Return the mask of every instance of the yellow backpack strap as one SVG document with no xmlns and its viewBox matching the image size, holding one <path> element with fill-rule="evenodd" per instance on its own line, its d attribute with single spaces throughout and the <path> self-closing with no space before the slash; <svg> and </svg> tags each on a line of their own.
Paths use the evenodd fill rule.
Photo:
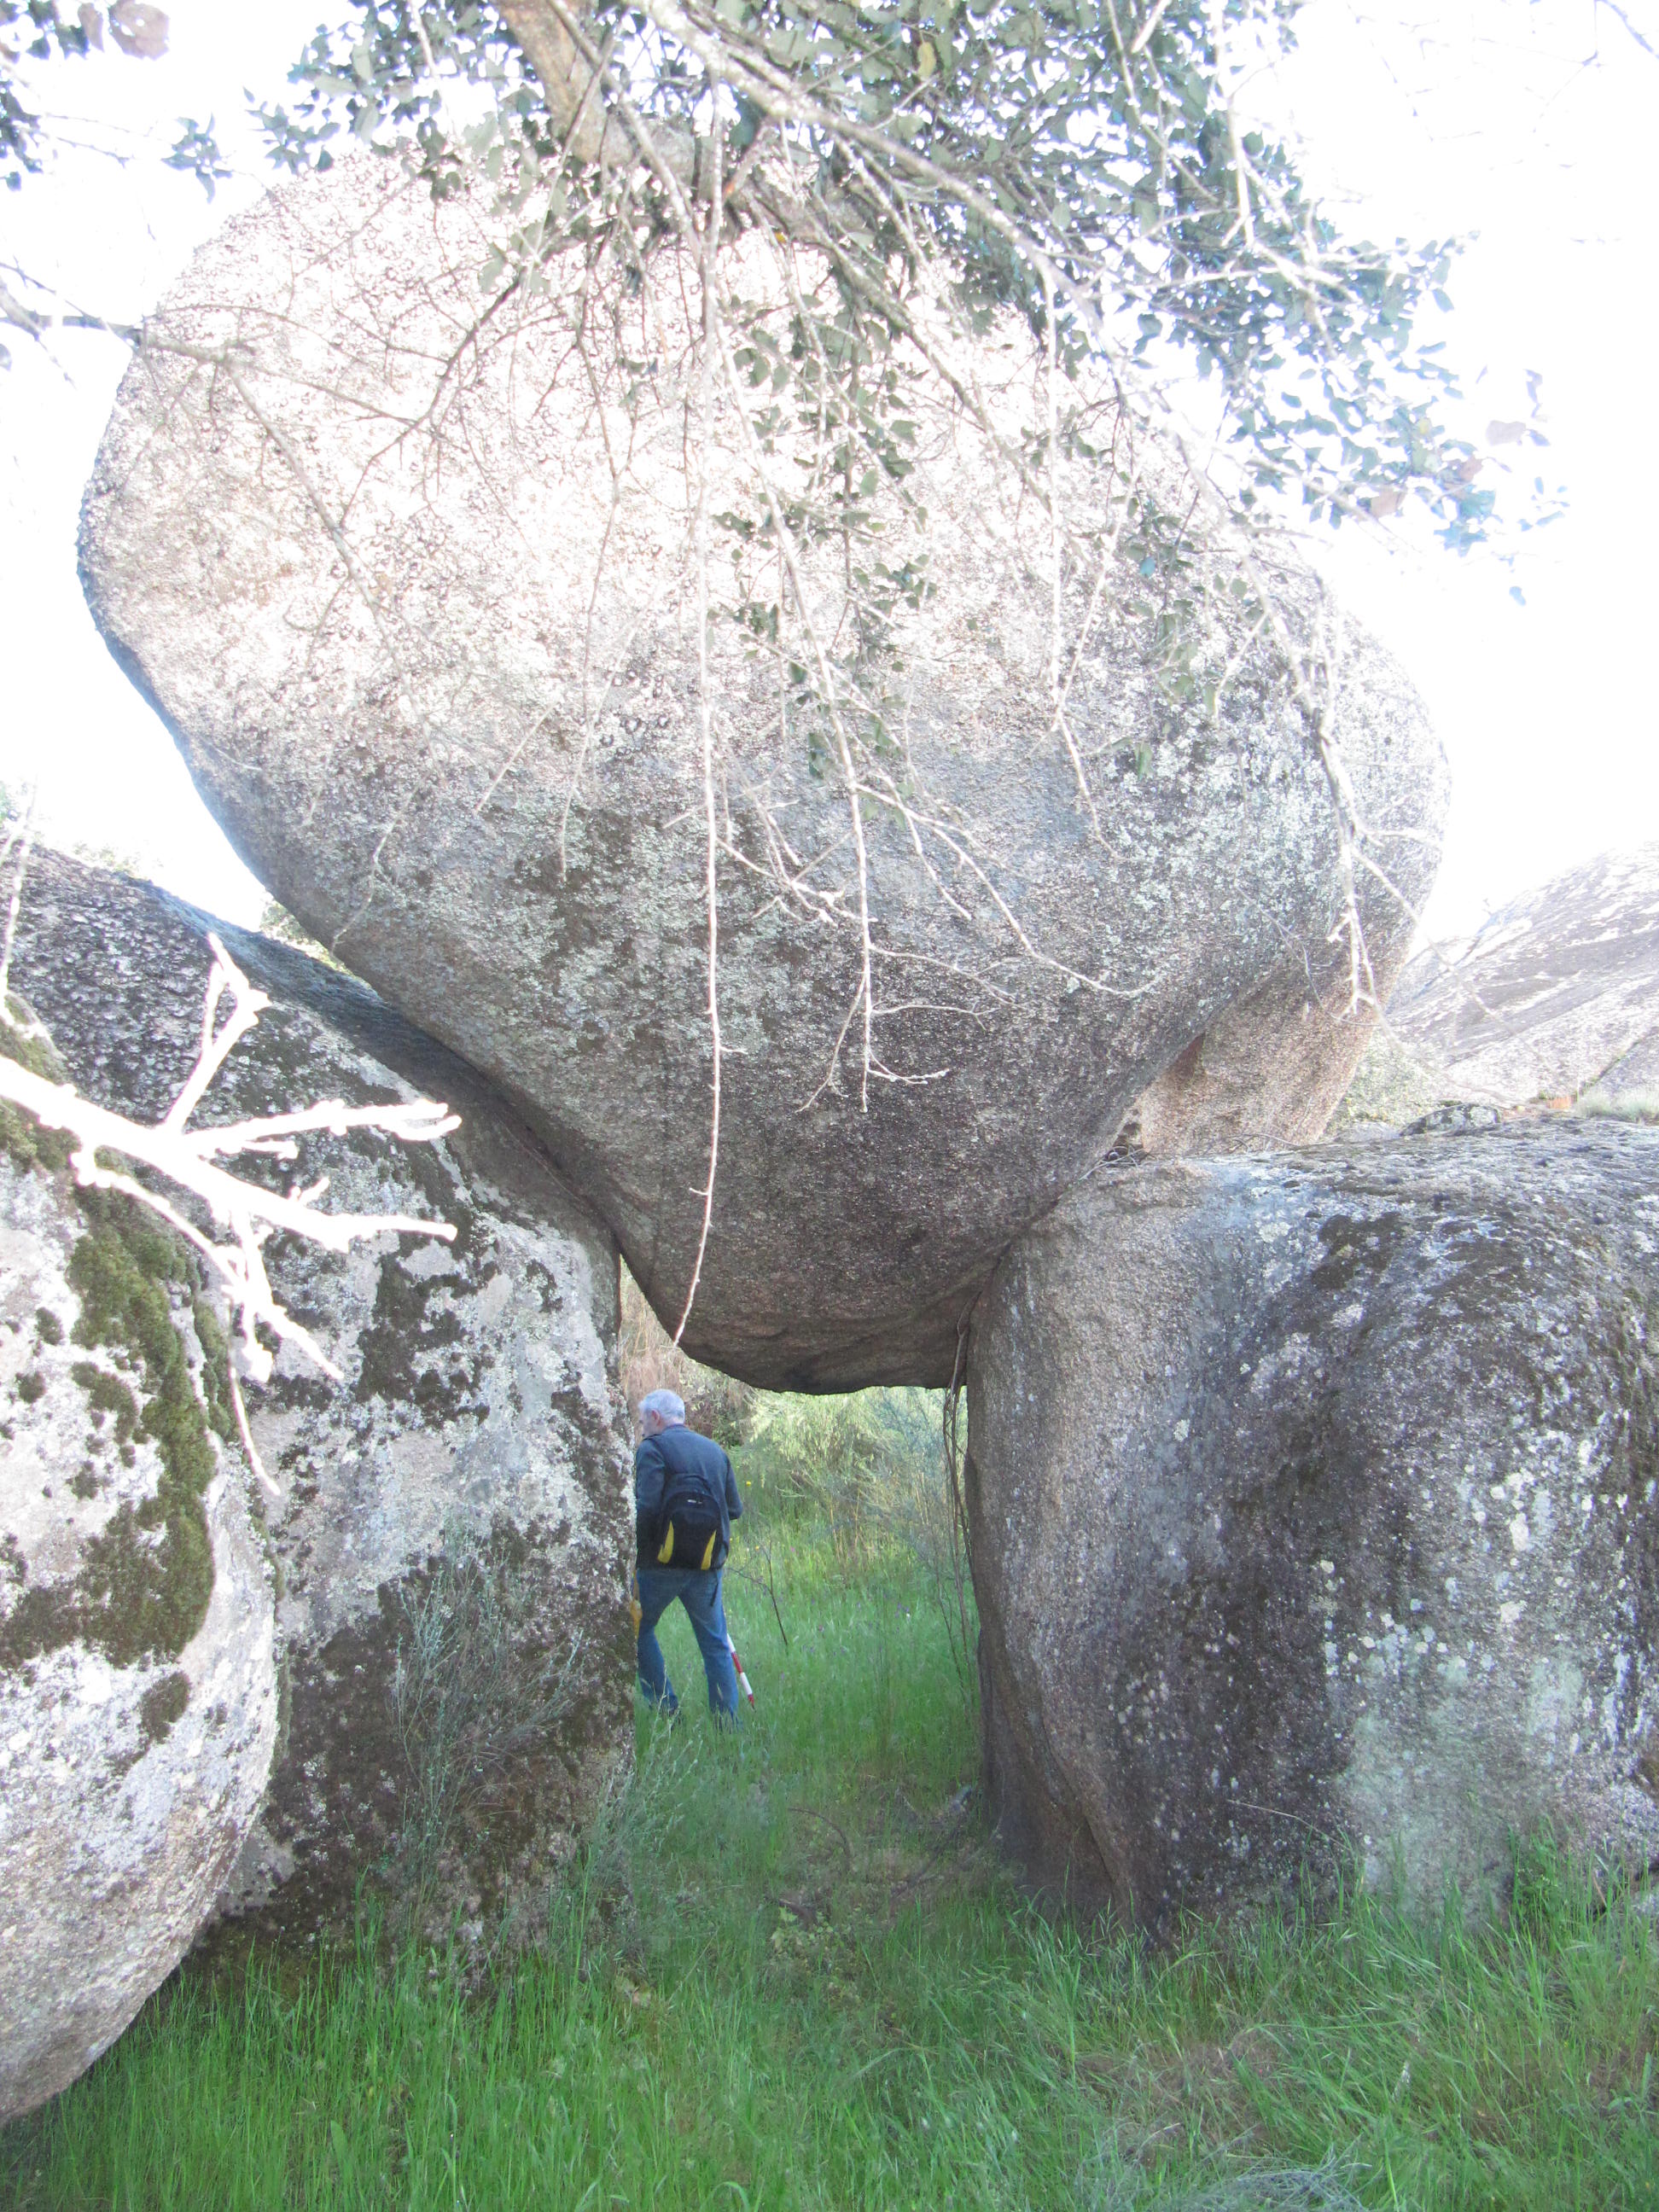
<svg viewBox="0 0 1659 2212">
<path fill-rule="evenodd" d="M 719 1532 L 717 1528 L 710 1533 L 701 1562 L 702 1571 L 708 1571 L 711 1564 L 713 1552 L 718 1540 Z"/>
<path fill-rule="evenodd" d="M 674 1528 L 671 1520 L 661 1545 L 657 1554 L 658 1563 L 666 1565 L 672 1559 L 674 1546 Z"/>
</svg>

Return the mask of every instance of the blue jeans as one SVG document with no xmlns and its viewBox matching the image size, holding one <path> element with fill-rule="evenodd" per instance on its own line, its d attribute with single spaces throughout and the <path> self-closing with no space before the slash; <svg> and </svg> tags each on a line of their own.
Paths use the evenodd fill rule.
<svg viewBox="0 0 1659 2212">
<path fill-rule="evenodd" d="M 738 1718 L 738 1689 L 728 1643 L 720 1593 L 720 1571 L 640 1566 L 636 1577 L 641 1618 L 638 1636 L 637 1661 L 639 1680 L 648 1700 L 664 1713 L 676 1712 L 679 1706 L 655 1632 L 656 1623 L 677 1597 L 689 1615 L 704 1663 L 711 1711 L 734 1722 Z"/>
</svg>

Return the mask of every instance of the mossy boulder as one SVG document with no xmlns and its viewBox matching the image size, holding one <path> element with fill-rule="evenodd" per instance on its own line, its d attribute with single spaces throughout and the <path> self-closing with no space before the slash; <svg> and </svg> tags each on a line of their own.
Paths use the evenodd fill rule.
<svg viewBox="0 0 1659 2212">
<path fill-rule="evenodd" d="M 208 1354 L 196 1328 L 198 1285 L 185 1248 L 125 1199 L 76 1190 L 60 1139 L 16 1115 L 0 1133 L 0 2120 L 31 2108 L 72 2081 L 118 2034 L 179 1959 L 210 1912 L 254 1826 L 278 1732 L 272 1575 L 249 1511 L 249 1468 L 222 1436 Z"/>
<path fill-rule="evenodd" d="M 301 1164 L 246 1158 L 245 1172 L 282 1182 L 328 1176 L 327 1207 L 450 1222 L 454 1241 L 387 1234 L 343 1255 L 279 1234 L 264 1249 L 275 1292 L 343 1372 L 338 1385 L 287 1347 L 268 1386 L 247 1395 L 254 1440 L 280 1495 L 257 1506 L 276 1589 L 283 1730 L 267 1794 L 221 1900 L 251 1934 L 291 1945 L 349 1931 L 364 1883 L 434 1923 L 527 1929 L 631 1744 L 632 1663 L 624 1581 L 631 1554 L 630 1460 L 617 1370 L 617 1258 L 611 1240 L 569 1195 L 538 1140 L 479 1079 L 344 975 L 289 946 L 216 925 L 153 888 L 41 854 L 30 869 L 14 969 L 80 1089 L 147 1121 L 164 1115 L 197 1053 L 210 925 L 272 1004 L 228 1060 L 196 1120 L 228 1121 L 329 1099 L 443 1098 L 463 1126 L 439 1146 L 402 1146 L 368 1130 L 306 1140 Z M 12 1613 L 39 1645 L 73 1632 L 118 1664 L 143 1655 L 150 1737 L 168 1747 L 189 1723 L 194 1700 L 177 1711 L 178 1621 L 207 1601 L 199 1480 L 232 1427 L 222 1399 L 227 1313 L 206 1284 L 167 1268 L 152 1231 L 100 1200 L 81 1210 L 58 1366 L 82 1428 L 104 1440 L 92 1463 L 138 1482 L 124 1454 L 150 1473 L 128 1511 L 99 1496 L 104 1553 L 89 1547 L 72 1601 Z M 158 1317 L 165 1308 L 199 1347 L 187 1370 L 170 1370 Z"/>
</svg>

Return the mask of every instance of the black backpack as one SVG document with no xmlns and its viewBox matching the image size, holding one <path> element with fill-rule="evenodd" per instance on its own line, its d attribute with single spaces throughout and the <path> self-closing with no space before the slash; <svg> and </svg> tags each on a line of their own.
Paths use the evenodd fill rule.
<svg viewBox="0 0 1659 2212">
<path fill-rule="evenodd" d="M 724 1498 L 714 1492 L 712 1476 L 672 1449 L 672 1431 L 659 1431 L 656 1439 L 668 1468 L 653 1535 L 647 1553 L 647 1564 L 708 1571 L 723 1565 L 729 1548 L 722 1535 Z"/>
</svg>

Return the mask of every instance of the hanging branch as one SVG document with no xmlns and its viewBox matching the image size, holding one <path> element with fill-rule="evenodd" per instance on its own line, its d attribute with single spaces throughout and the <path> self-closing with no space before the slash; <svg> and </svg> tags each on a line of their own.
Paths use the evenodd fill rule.
<svg viewBox="0 0 1659 2212">
<path fill-rule="evenodd" d="M 944 1395 L 941 1414 L 941 1441 L 948 1491 L 949 1554 L 957 1603 L 962 1657 L 957 1669 L 966 1697 L 973 1647 L 967 1611 L 967 1591 L 972 1578 L 970 1531 L 963 1487 L 959 1423 L 961 1397 L 965 1378 L 969 1322 L 966 1316 L 959 1323 L 951 1382 Z"/>
<path fill-rule="evenodd" d="M 702 246 L 704 335 L 700 378 L 701 436 L 694 528 L 697 597 L 698 701 L 702 790 L 706 823 L 707 999 L 712 1060 L 712 1082 L 708 1162 L 697 1245 L 684 1307 L 672 1341 L 679 1346 L 694 1306 L 710 1231 L 719 1154 L 722 1067 L 722 1049 L 718 987 L 718 856 L 720 841 L 714 788 L 712 697 L 708 666 L 709 595 L 708 491 L 714 433 L 713 332 L 719 309 L 714 284 L 714 259 L 719 249 L 721 206 L 718 173 L 723 135 L 714 132 L 715 184 Z"/>
</svg>

